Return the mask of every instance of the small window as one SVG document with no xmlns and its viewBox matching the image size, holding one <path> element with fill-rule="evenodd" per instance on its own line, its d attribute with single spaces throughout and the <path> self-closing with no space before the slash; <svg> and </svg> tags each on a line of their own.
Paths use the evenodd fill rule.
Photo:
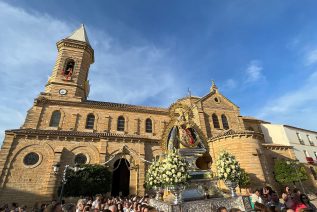
<svg viewBox="0 0 317 212">
<path fill-rule="evenodd" d="M 118 118 L 117 127 L 117 131 L 124 131 L 125 125 L 125 120 L 123 116 L 119 116 Z"/>
<path fill-rule="evenodd" d="M 299 140 L 300 144 L 305 144 L 302 138 L 301 137 L 300 133 L 296 132 L 298 140 Z"/>
<path fill-rule="evenodd" d="M 24 156 L 23 163 L 28 166 L 32 166 L 39 162 L 40 157 L 37 153 L 33 152 L 30 152 L 32 153 L 28 153 L 25 157 Z"/>
<path fill-rule="evenodd" d="M 87 117 L 86 122 L 86 129 L 93 129 L 94 127 L 95 116 L 93 114 L 89 114 Z"/>
<path fill-rule="evenodd" d="M 317 159 L 317 152 L 314 152 L 315 159 Z"/>
<path fill-rule="evenodd" d="M 305 150 L 303 150 L 303 151 L 305 155 L 305 157 L 310 157 L 309 153 Z"/>
<path fill-rule="evenodd" d="M 309 142 L 311 142 L 311 139 L 309 135 L 306 135 Z"/>
<path fill-rule="evenodd" d="M 216 114 L 213 114 L 212 117 L 214 128 L 218 128 L 219 130 L 220 127 L 218 118 Z"/>
<path fill-rule="evenodd" d="M 311 146 L 314 146 L 314 144 L 309 135 L 307 135 L 307 138 Z"/>
<path fill-rule="evenodd" d="M 215 102 L 219 103 L 219 100 L 216 96 L 214 99 Z"/>
<path fill-rule="evenodd" d="M 85 164 L 87 163 L 87 156 L 82 153 L 76 155 L 74 160 L 75 164 L 80 164 L 78 165 Z"/>
<path fill-rule="evenodd" d="M 223 127 L 225 129 L 229 129 L 228 121 L 226 116 L 223 114 L 221 115 Z"/>
<path fill-rule="evenodd" d="M 148 133 L 152 133 L 152 121 L 149 117 L 147 120 L 146 118 L 145 126 L 147 134 Z"/>
<path fill-rule="evenodd" d="M 58 127 L 59 125 L 60 120 L 61 116 L 61 115 L 60 111 L 54 111 L 52 114 L 49 126 L 52 127 Z"/>
</svg>

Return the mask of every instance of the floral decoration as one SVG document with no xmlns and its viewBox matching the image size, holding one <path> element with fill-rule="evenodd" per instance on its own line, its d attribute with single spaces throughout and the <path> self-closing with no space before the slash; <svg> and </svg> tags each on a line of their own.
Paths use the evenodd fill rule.
<svg viewBox="0 0 317 212">
<path fill-rule="evenodd" d="M 169 152 L 165 159 L 162 161 L 161 172 L 161 180 L 163 185 L 168 186 L 172 186 L 185 184 L 189 178 L 188 169 L 188 164 L 186 160 L 180 156 L 178 152 L 176 150 L 172 150 L 174 151 Z"/>
<path fill-rule="evenodd" d="M 226 151 L 222 151 L 224 152 L 221 152 L 217 161 L 216 160 L 217 174 L 219 179 L 221 180 L 235 182 L 239 182 L 239 181 L 241 174 L 241 169 L 239 164 L 235 157 Z"/>
</svg>

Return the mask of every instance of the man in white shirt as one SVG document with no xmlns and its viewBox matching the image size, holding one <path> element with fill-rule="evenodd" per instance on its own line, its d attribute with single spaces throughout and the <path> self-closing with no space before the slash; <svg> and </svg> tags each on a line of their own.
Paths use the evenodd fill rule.
<svg viewBox="0 0 317 212">
<path fill-rule="evenodd" d="M 251 200 L 254 206 L 255 202 L 257 202 L 263 204 L 263 201 L 261 197 L 261 192 L 260 194 L 261 190 L 260 189 L 256 189 L 255 191 L 251 196 Z"/>
<path fill-rule="evenodd" d="M 98 208 L 99 209 L 100 209 L 99 206 L 101 202 L 101 195 L 96 195 L 96 199 L 97 200 L 93 201 L 92 205 L 92 209 Z"/>
</svg>

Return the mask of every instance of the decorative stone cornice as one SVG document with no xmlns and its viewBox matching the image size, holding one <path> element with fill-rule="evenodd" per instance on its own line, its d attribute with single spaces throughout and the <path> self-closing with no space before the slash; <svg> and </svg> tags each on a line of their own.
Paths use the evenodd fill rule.
<svg viewBox="0 0 317 212">
<path fill-rule="evenodd" d="M 85 138 L 95 140 L 103 139 L 107 139 L 111 138 L 119 141 L 119 139 L 125 140 L 136 141 L 155 142 L 159 142 L 159 140 L 141 136 L 136 135 L 124 134 L 118 134 L 107 132 L 100 133 L 94 132 L 87 132 L 71 131 L 49 130 L 24 129 L 14 129 L 12 130 L 6 130 L 5 133 L 17 136 L 36 137 L 57 138 L 64 138 L 65 140 L 69 140 L 66 138 L 72 138 L 76 140 L 76 138 L 85 139 Z"/>
<path fill-rule="evenodd" d="M 262 145 L 265 149 L 272 150 L 282 150 L 293 149 L 293 146 L 289 146 L 280 144 L 274 144 L 262 143 Z"/>
<path fill-rule="evenodd" d="M 47 104 L 54 105 L 60 105 L 77 107 L 94 108 L 107 109 L 111 110 L 124 111 L 134 112 L 147 113 L 163 115 L 168 115 L 168 109 L 155 107 L 140 106 L 134 105 L 115 103 L 109 102 L 93 101 L 89 100 L 81 102 L 65 101 L 54 100 L 50 100 L 42 96 L 42 97 L 35 99 L 35 104 L 38 105 L 43 105 Z"/>
<path fill-rule="evenodd" d="M 221 139 L 232 137 L 250 136 L 255 137 L 261 139 L 265 138 L 264 137 L 262 133 L 252 131 L 244 130 L 237 130 L 229 129 L 208 139 L 208 142 L 212 142 L 217 141 Z"/>
<path fill-rule="evenodd" d="M 69 47 L 73 48 L 82 49 L 88 52 L 90 55 L 92 59 L 92 64 L 94 61 L 94 51 L 90 45 L 84 42 L 65 38 L 67 39 L 62 39 L 61 41 L 57 42 L 57 48 L 59 51 L 61 47 Z"/>
</svg>

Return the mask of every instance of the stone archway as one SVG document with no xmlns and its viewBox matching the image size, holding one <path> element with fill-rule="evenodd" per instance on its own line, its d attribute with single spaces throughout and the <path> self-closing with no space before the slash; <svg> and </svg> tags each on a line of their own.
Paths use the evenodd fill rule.
<svg viewBox="0 0 317 212">
<path fill-rule="evenodd" d="M 130 169 L 130 163 L 124 158 L 120 158 L 114 162 L 112 178 L 112 190 L 111 192 L 112 196 L 118 196 L 120 195 L 125 196 L 129 195 L 130 177 L 130 172 L 129 167 Z"/>
</svg>

